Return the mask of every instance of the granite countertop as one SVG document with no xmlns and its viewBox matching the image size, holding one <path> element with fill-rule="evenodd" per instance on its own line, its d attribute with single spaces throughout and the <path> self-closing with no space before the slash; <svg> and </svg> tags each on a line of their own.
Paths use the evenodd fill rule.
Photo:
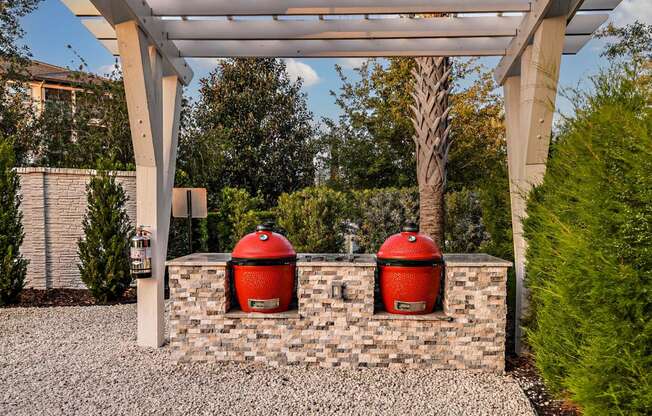
<svg viewBox="0 0 652 416">
<path fill-rule="evenodd" d="M 297 264 L 317 266 L 321 265 L 330 266 L 340 264 L 344 264 L 363 267 L 376 266 L 376 259 L 375 255 L 367 254 L 337 254 L 327 253 L 323 254 L 307 253 L 300 253 L 297 257 Z M 452 254 L 444 254 L 445 265 L 456 266 L 475 266 L 504 267 L 511 267 L 513 263 L 483 253 L 473 254 Z M 165 265 L 172 266 L 224 266 L 231 258 L 231 253 L 195 253 L 186 256 L 167 261 Z"/>
</svg>

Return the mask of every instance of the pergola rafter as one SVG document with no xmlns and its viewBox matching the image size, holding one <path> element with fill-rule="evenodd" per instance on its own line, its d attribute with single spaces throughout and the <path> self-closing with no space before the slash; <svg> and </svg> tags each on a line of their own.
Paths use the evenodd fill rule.
<svg viewBox="0 0 652 416">
<path fill-rule="evenodd" d="M 151 9 L 151 15 L 162 16 L 256 16 L 289 15 L 347 15 L 402 14 L 452 13 L 493 13 L 530 12 L 532 1 L 524 0 L 357 0 L 240 0 L 151 0 L 147 3 Z M 85 0 L 63 0 L 77 16 L 98 16 L 103 15 Z M 619 4 L 621 0 L 585 0 L 581 6 L 581 10 L 590 11 L 610 11 Z"/>
<path fill-rule="evenodd" d="M 365 19 L 361 17 L 353 19 L 307 20 L 219 20 L 203 18 L 191 20 L 164 20 L 164 31 L 168 40 L 293 40 L 374 39 L 429 38 L 512 37 L 517 35 L 522 16 L 469 16 L 467 17 L 438 17 L 414 19 L 406 18 L 384 19 Z M 569 24 L 566 30 L 566 35 L 590 35 L 607 20 L 608 14 L 582 14 L 575 17 Z M 115 30 L 104 18 L 81 18 L 82 22 L 91 33 L 99 40 L 116 40 Z"/>
<path fill-rule="evenodd" d="M 163 273 L 169 225 L 170 197 L 173 180 L 181 85 L 189 83 L 193 76 L 185 57 L 297 57 L 502 56 L 495 72 L 495 79 L 504 86 L 510 187 L 517 282 L 517 318 L 525 295 L 523 290 L 525 244 L 521 225 L 525 212 L 524 194 L 542 180 L 546 164 L 562 53 L 575 54 L 589 41 L 593 32 L 606 21 L 608 14 L 621 0 L 222 0 L 62 0 L 111 52 L 121 57 L 137 166 L 138 223 L 154 227 L 154 279 L 139 281 L 138 318 L 138 340 L 141 345 L 158 346 L 162 341 L 162 297 Z"/>
</svg>

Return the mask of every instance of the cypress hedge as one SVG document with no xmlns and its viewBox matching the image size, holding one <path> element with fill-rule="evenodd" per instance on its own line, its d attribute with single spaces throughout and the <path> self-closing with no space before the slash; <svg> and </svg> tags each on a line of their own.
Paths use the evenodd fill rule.
<svg viewBox="0 0 652 416">
<path fill-rule="evenodd" d="M 526 335 L 547 386 L 559 395 L 569 397 L 582 408 L 585 415 L 640 415 L 652 413 L 652 138 L 652 112 L 649 80 L 631 79 L 622 73 L 611 71 L 595 78 L 592 93 L 577 98 L 577 114 L 562 127 L 560 138 L 554 146 L 544 182 L 530 194 L 524 231 L 528 242 L 526 283 L 531 293 L 531 314 Z"/>
<path fill-rule="evenodd" d="M 15 158 L 12 141 L 4 138 L 0 132 L 0 305 L 4 305 L 14 303 L 18 300 L 18 296 L 24 286 L 28 262 L 20 253 L 19 249 L 23 241 L 24 235 L 22 223 L 22 214 L 20 210 L 19 181 L 18 176 L 14 170 Z"/>
<path fill-rule="evenodd" d="M 98 301 L 107 302 L 120 299 L 132 281 L 129 259 L 130 239 L 133 234 L 133 229 L 126 211 L 125 205 L 127 198 L 124 190 L 114 177 L 105 171 L 101 171 L 92 178 L 87 186 L 87 194 L 88 206 L 83 221 L 84 237 L 78 241 L 78 253 L 80 260 L 78 267 L 81 275 L 81 279 Z"/>
</svg>

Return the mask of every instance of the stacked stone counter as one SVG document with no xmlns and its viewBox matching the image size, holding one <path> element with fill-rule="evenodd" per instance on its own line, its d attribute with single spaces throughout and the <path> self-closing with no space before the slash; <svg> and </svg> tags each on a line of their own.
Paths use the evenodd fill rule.
<svg viewBox="0 0 652 416">
<path fill-rule="evenodd" d="M 504 370 L 507 272 L 512 263 L 486 255 L 446 255 L 443 309 L 432 314 L 419 316 L 392 315 L 380 310 L 375 287 L 375 259 L 371 256 L 344 256 L 336 261 L 327 256 L 300 256 L 298 263 L 297 309 L 277 314 L 248 314 L 231 307 L 231 294 L 226 254 L 194 254 L 168 262 L 170 279 L 171 314 L 170 319 L 170 343 L 174 359 L 180 362 L 193 361 L 250 361 L 276 365 L 309 364 L 325 367 L 424 367 L 446 369 L 468 369 L 499 373 Z"/>
</svg>

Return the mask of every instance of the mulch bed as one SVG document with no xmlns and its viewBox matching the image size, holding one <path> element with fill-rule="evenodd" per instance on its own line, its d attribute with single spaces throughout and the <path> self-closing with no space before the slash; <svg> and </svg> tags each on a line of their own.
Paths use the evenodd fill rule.
<svg viewBox="0 0 652 416">
<path fill-rule="evenodd" d="M 85 289 L 24 289 L 19 296 L 18 303 L 8 306 L 13 307 L 43 307 L 66 306 L 89 306 L 102 304 L 107 305 L 134 303 L 136 302 L 136 288 L 129 288 L 120 300 L 107 303 L 98 303 L 92 296 L 89 290 Z"/>
<path fill-rule="evenodd" d="M 532 357 L 527 355 L 519 356 L 514 355 L 506 357 L 506 371 L 510 375 L 517 381 L 526 394 L 539 416 L 581 416 L 581 411 L 572 402 L 553 399 L 547 390 L 539 373 L 532 360 Z"/>
</svg>

